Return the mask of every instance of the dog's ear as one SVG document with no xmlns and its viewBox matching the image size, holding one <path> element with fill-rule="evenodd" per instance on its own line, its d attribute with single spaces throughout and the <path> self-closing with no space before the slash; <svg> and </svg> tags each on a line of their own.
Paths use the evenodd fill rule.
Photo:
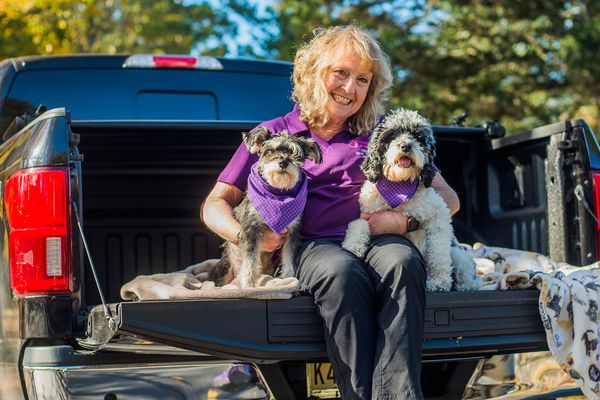
<svg viewBox="0 0 600 400">
<path fill-rule="evenodd" d="M 421 180 L 425 187 L 431 187 L 432 183 L 433 180 L 438 171 L 434 166 L 432 163 L 426 163 L 423 168 L 421 172 Z"/>
<path fill-rule="evenodd" d="M 260 150 L 260 148 L 264 142 L 271 137 L 271 132 L 267 128 L 262 126 L 258 126 L 248 132 L 242 132 L 243 141 L 251 153 L 258 153 Z"/>
<path fill-rule="evenodd" d="M 427 149 L 426 153 L 427 161 L 425 164 L 421 173 L 421 179 L 425 187 L 430 187 L 434 178 L 438 171 L 434 165 L 434 161 L 436 154 L 436 147 L 435 140 L 431 126 L 429 123 L 426 123 L 422 125 L 421 124 L 420 128 L 425 139 L 427 145 Z"/>
<path fill-rule="evenodd" d="M 376 182 L 380 177 L 383 172 L 384 159 L 383 159 L 385 152 L 383 146 L 385 145 L 385 141 L 391 133 L 391 130 L 386 130 L 383 126 L 383 121 L 380 124 L 376 126 L 370 139 L 367 151 L 367 154 L 361 166 L 361 168 L 367 179 L 371 182 Z"/>
<path fill-rule="evenodd" d="M 317 142 L 312 139 L 302 137 L 298 137 L 298 142 L 300 145 L 304 154 L 304 159 L 310 159 L 316 164 L 320 164 L 322 161 L 322 153 L 320 147 Z"/>
<path fill-rule="evenodd" d="M 432 128 L 428 121 L 424 120 L 426 121 L 420 124 L 419 123 L 419 128 L 425 140 L 427 146 L 428 152 L 428 162 L 432 164 L 436 154 L 436 141 L 433 132 Z"/>
</svg>

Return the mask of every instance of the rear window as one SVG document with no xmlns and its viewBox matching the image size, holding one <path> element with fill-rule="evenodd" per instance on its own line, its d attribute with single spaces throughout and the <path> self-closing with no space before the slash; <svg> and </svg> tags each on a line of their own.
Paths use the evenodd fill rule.
<svg viewBox="0 0 600 400">
<path fill-rule="evenodd" d="M 135 100 L 136 116 L 141 119 L 193 119 L 204 119 L 211 120 L 218 119 L 217 110 L 217 103 L 216 99 L 212 93 L 193 93 L 183 92 L 179 93 L 159 92 L 145 91 L 137 94 Z"/>
<path fill-rule="evenodd" d="M 145 119 L 228 120 L 261 121 L 270 119 L 288 112 L 292 105 L 290 98 L 291 88 L 289 76 L 270 74 L 193 70 L 137 69 L 74 69 L 70 70 L 33 70 L 20 72 L 16 77 L 2 109 L 2 118 L 0 122 L 6 125 L 16 116 L 36 109 L 39 104 L 45 104 L 47 108 L 64 107 L 71 111 L 72 120 L 128 120 Z M 1 133 L 7 126 L 0 126 Z"/>
</svg>

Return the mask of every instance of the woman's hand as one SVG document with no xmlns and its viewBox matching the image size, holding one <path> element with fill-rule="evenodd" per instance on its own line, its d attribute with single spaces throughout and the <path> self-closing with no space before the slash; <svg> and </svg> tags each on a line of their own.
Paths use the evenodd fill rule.
<svg viewBox="0 0 600 400">
<path fill-rule="evenodd" d="M 387 210 L 385 211 L 380 211 L 372 213 L 361 213 L 360 218 L 365 220 L 368 222 L 371 235 L 394 234 L 402 235 L 406 233 L 408 220 L 408 217 L 399 212 L 391 210 Z"/>
<path fill-rule="evenodd" d="M 285 241 L 288 231 L 286 227 L 280 234 L 278 234 L 271 230 L 266 230 L 263 234 L 260 241 L 259 240 L 258 247 L 260 252 L 273 252 L 281 248 Z"/>
</svg>

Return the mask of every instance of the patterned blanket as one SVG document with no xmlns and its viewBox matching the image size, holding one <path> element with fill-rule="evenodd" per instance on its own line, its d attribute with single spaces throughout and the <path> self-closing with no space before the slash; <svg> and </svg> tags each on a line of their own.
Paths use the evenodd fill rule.
<svg viewBox="0 0 600 400">
<path fill-rule="evenodd" d="M 540 314 L 545 330 L 550 351 L 558 363 L 577 383 L 585 395 L 591 399 L 600 399 L 600 348 L 599 344 L 600 332 L 599 318 L 600 290 L 600 262 L 582 267 L 577 267 L 564 263 L 558 263 L 540 254 L 516 250 L 475 245 L 469 252 L 473 256 L 483 283 L 482 290 L 504 290 L 530 288 L 534 287 L 540 290 L 539 305 Z"/>
</svg>

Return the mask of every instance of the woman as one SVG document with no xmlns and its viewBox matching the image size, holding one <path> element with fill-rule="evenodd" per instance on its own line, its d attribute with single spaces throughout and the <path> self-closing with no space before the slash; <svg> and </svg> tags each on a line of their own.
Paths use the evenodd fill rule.
<svg viewBox="0 0 600 400">
<path fill-rule="evenodd" d="M 308 181 L 308 197 L 303 219 L 302 242 L 296 256 L 298 280 L 313 295 L 324 322 L 327 349 L 343 399 L 422 399 L 419 379 L 425 293 L 426 273 L 421 255 L 410 242 L 400 235 L 407 232 L 408 218 L 392 211 L 360 215 L 357 195 L 365 178 L 360 168 L 368 142 L 368 134 L 384 113 L 383 100 L 392 80 L 390 62 L 377 43 L 366 31 L 352 25 L 319 30 L 313 39 L 297 52 L 294 63 L 292 95 L 297 104 L 292 111 L 284 116 L 259 124 L 276 132 L 284 129 L 295 135 L 304 135 L 317 141 L 323 153 L 323 161 L 318 166 L 308 160 L 305 165 Z M 202 218 L 209 228 L 226 240 L 235 241 L 241 227 L 232 216 L 232 209 L 242 200 L 250 167 L 257 159 L 242 144 L 219 177 L 202 210 Z M 348 223 L 359 217 L 367 219 L 374 238 L 363 262 L 340 247 Z M 432 184 L 454 213 L 458 210 L 458 198 L 438 173 Z M 282 245 L 284 236 L 269 232 L 262 237 L 260 251 L 273 252 Z"/>
</svg>

